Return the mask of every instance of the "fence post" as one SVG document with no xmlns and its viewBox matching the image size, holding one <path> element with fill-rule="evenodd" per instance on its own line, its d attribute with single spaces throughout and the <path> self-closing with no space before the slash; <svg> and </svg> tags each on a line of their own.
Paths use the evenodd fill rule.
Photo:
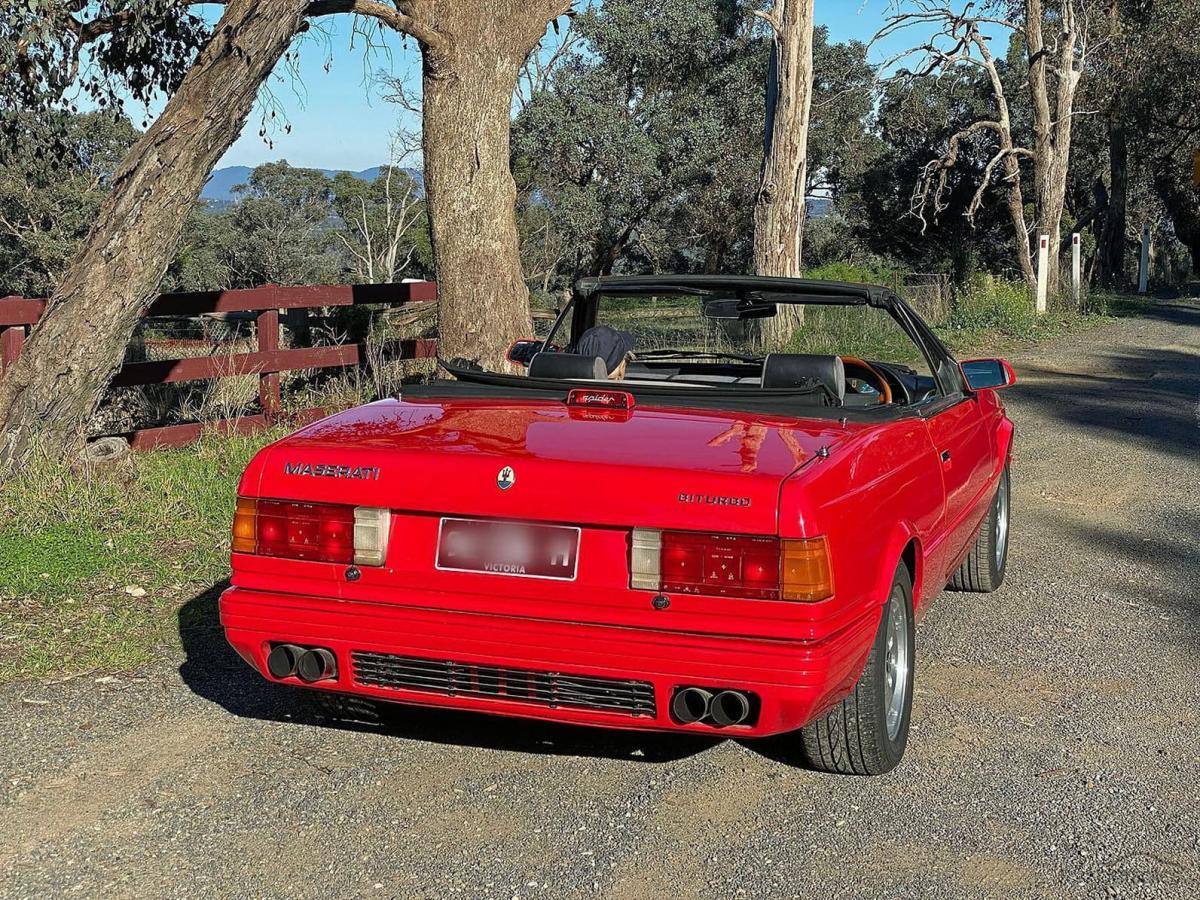
<svg viewBox="0 0 1200 900">
<path fill-rule="evenodd" d="M 1151 233 L 1150 225 L 1146 224 L 1143 229 L 1139 269 L 1138 293 L 1143 294 L 1148 292 L 1149 273 L 1150 265 Z"/>
<path fill-rule="evenodd" d="M 259 375 L 259 390 L 260 402 L 264 415 L 268 421 L 273 421 L 281 415 L 282 406 L 279 372 L 264 372 Z M 256 320 L 258 352 L 272 352 L 279 349 L 280 341 L 280 317 L 277 308 L 260 311 Z"/>
<path fill-rule="evenodd" d="M 1075 232 L 1072 236 L 1072 293 L 1074 305 L 1078 309 L 1081 303 L 1082 293 L 1081 235 Z"/>
<path fill-rule="evenodd" d="M 1038 260 L 1037 283 L 1036 311 L 1039 315 L 1046 313 L 1047 309 L 1049 262 L 1049 235 L 1040 235 L 1039 240 L 1039 251 Z"/>
<path fill-rule="evenodd" d="M 22 351 L 25 339 L 25 326 L 18 325 L 0 329 L 0 372 L 6 371 L 16 360 Z"/>
</svg>

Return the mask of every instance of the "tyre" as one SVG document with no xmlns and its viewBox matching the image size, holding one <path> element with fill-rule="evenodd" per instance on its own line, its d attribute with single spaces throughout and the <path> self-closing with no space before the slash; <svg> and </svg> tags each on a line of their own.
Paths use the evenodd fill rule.
<svg viewBox="0 0 1200 900">
<path fill-rule="evenodd" d="M 877 775 L 886 773 L 898 765 L 906 750 L 911 715 L 914 651 L 915 642 L 911 576 L 902 562 L 897 568 L 876 636 L 862 675 L 852 692 L 835 708 L 800 730 L 802 758 L 806 766 L 822 771 L 850 775 Z"/>
<path fill-rule="evenodd" d="M 948 590 L 988 593 L 998 589 L 1004 581 L 1008 551 L 1009 534 L 1010 486 L 1009 470 L 1007 464 L 1002 473 L 995 497 L 988 514 L 981 526 L 974 545 L 948 584 Z"/>
</svg>

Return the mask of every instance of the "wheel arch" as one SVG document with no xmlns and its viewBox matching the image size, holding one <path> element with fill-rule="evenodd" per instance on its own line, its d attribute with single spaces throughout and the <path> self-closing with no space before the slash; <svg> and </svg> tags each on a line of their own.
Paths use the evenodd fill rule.
<svg viewBox="0 0 1200 900">
<path fill-rule="evenodd" d="M 1001 420 L 997 430 L 997 451 L 996 455 L 997 467 L 996 474 L 1003 470 L 1009 463 L 1011 459 L 1015 437 L 1015 424 L 1005 416 Z"/>
<path fill-rule="evenodd" d="M 884 603 L 890 591 L 896 567 L 901 564 L 905 565 L 911 580 L 914 607 L 921 606 L 922 589 L 924 585 L 925 565 L 923 546 L 920 537 L 909 523 L 901 522 L 893 531 L 886 542 L 880 558 L 882 563 L 876 577 L 876 588 L 874 595 Z"/>
</svg>

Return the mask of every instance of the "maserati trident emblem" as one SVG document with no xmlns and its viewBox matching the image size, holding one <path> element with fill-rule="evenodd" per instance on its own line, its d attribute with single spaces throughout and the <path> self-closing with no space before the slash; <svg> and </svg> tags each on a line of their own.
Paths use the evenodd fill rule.
<svg viewBox="0 0 1200 900">
<path fill-rule="evenodd" d="M 497 485 L 503 491 L 509 490 L 515 483 L 515 473 L 512 467 L 506 466 L 500 470 L 497 476 Z"/>
</svg>

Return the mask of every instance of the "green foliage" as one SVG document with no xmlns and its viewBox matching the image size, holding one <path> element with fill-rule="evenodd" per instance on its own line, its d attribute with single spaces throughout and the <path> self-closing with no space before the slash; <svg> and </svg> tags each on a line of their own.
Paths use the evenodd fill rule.
<svg viewBox="0 0 1200 900">
<path fill-rule="evenodd" d="M 368 183 L 343 172 L 331 179 L 319 170 L 294 167 L 282 161 L 256 167 L 246 184 L 235 187 L 238 200 L 227 209 L 212 211 L 201 208 L 192 214 L 176 258 L 169 270 L 165 290 L 204 290 L 251 287 L 266 283 L 298 284 L 382 282 L 426 275 L 432 269 L 425 206 L 413 177 L 398 168 L 385 168 L 378 179 Z"/>
<path fill-rule="evenodd" d="M 987 134 L 964 143 L 957 166 L 951 172 L 945 210 L 935 216 L 931 210 L 924 221 L 913 214 L 913 193 L 921 168 L 941 155 L 950 136 L 977 120 L 992 117 L 990 91 L 985 75 L 972 67 L 954 68 L 936 79 L 918 79 L 910 84 L 889 84 L 881 91 L 878 115 L 878 133 L 883 149 L 864 173 L 860 191 L 849 201 L 855 211 L 858 236 L 872 252 L 900 262 L 911 271 L 951 273 L 955 281 L 963 281 L 978 269 L 1014 275 L 1020 271 L 1012 249 L 1011 225 L 1005 216 L 1000 189 L 993 186 L 973 228 L 965 213 L 992 152 Z"/>
<path fill-rule="evenodd" d="M 135 456 L 131 471 L 113 475 L 92 475 L 68 472 L 51 460 L 37 460 L 0 485 L 0 681 L 55 672 L 122 669 L 143 663 L 177 644 L 174 623 L 179 605 L 228 576 L 229 527 L 238 477 L 257 449 L 281 434 L 211 437 L 190 448 Z"/>
<path fill-rule="evenodd" d="M 898 270 L 879 264 L 872 265 L 838 261 L 805 269 L 805 277 L 815 279 L 880 285 L 897 288 L 901 274 Z"/>
<path fill-rule="evenodd" d="M 1017 335 L 1028 332 L 1036 316 L 1033 299 L 1028 288 L 1024 283 L 999 279 L 986 275 L 976 275 L 958 291 L 951 327 L 958 329 L 989 329 Z"/>
<path fill-rule="evenodd" d="M 427 212 L 420 185 L 413 175 L 395 165 L 385 167 L 375 180 L 368 182 L 343 172 L 334 177 L 332 185 L 332 207 L 343 226 L 336 233 L 358 283 L 381 283 L 432 271 L 432 253 Z"/>
<path fill-rule="evenodd" d="M 524 191 L 521 213 L 526 271 L 547 294 L 581 275 L 615 271 L 666 271 L 746 272 L 751 268 L 752 220 L 762 156 L 769 37 L 748 13 L 760 3 L 702 0 L 611 0 L 587 9 L 575 21 L 583 41 L 542 94 L 533 97 L 514 126 L 514 166 Z M 824 28 L 815 35 L 814 115 L 810 134 L 810 187 L 838 202 L 855 187 L 880 146 L 868 126 L 872 114 L 874 73 L 862 43 L 830 44 Z M 826 244 L 846 246 L 841 235 Z"/>
<path fill-rule="evenodd" d="M 58 151 L 54 152 L 49 137 L 31 138 L 22 146 L 22 151 L 0 163 L 0 296 L 11 294 L 34 297 L 46 296 L 69 262 L 79 241 L 85 236 L 107 191 L 109 179 L 137 134 L 126 119 L 95 113 L 81 116 L 55 115 Z"/>
<path fill-rule="evenodd" d="M 563 65 L 549 90 L 534 97 L 515 122 L 513 139 L 515 166 L 519 181 L 525 186 L 527 217 L 539 227 L 546 225 L 541 211 L 548 210 L 567 281 L 579 274 L 611 271 L 619 262 L 634 258 L 641 266 L 688 268 L 684 254 L 729 252 L 730 244 L 744 245 L 749 235 L 730 231 L 736 225 L 724 213 L 730 198 L 752 198 L 756 170 L 755 147 L 761 140 L 762 75 L 765 71 L 765 47 L 761 41 L 742 47 L 727 7 L 704 0 L 611 0 L 577 15 L 575 26 L 587 44 Z M 706 232 L 689 248 L 679 246 L 673 226 L 686 215 L 695 230 Z"/>
<path fill-rule="evenodd" d="M 131 100 L 135 107 L 145 107 L 160 95 L 172 93 L 184 77 L 197 49 L 207 37 L 210 29 L 189 0 L 19 0 L 0 5 L 0 163 L 20 156 L 21 148 L 31 143 L 48 149 L 49 156 L 58 156 L 62 150 L 69 162 L 71 140 L 59 111 L 78 112 L 81 103 L 110 112 L 118 120 Z"/>
</svg>

